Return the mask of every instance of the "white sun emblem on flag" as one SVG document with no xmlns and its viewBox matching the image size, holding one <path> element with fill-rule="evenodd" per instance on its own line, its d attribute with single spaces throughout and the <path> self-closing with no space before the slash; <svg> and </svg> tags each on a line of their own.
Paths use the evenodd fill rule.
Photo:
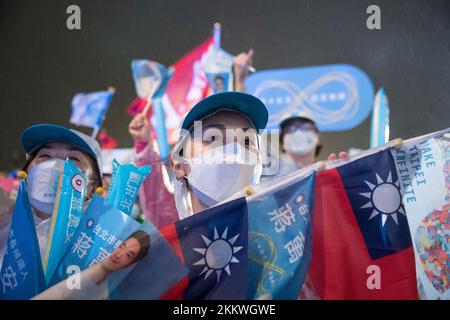
<svg viewBox="0 0 450 320">
<path fill-rule="evenodd" d="M 217 282 L 219 282 L 223 269 L 229 275 L 231 275 L 230 266 L 231 263 L 237 263 L 241 262 L 234 255 L 244 247 L 240 246 L 233 246 L 240 234 L 238 234 L 227 240 L 227 234 L 228 226 L 220 237 L 215 227 L 214 230 L 214 236 L 212 240 L 201 234 L 203 240 L 206 244 L 206 248 L 193 248 L 193 250 L 203 255 L 203 257 L 192 265 L 205 266 L 198 276 L 205 274 L 204 279 L 207 279 L 216 270 Z"/>
<path fill-rule="evenodd" d="M 382 226 L 384 226 L 388 217 L 392 218 L 398 226 L 398 214 L 406 215 L 402 207 L 400 188 L 399 181 L 393 182 L 391 172 L 390 172 L 385 182 L 376 172 L 377 185 L 368 181 L 364 181 L 370 189 L 370 192 L 360 193 L 359 194 L 371 200 L 359 208 L 363 209 L 374 208 L 369 218 L 369 221 L 381 213 Z"/>
</svg>

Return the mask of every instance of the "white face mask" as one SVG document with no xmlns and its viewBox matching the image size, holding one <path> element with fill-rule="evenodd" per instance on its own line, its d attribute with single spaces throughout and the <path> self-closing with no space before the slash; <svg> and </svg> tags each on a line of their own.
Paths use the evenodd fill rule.
<svg viewBox="0 0 450 320">
<path fill-rule="evenodd" d="M 213 148 L 203 153 L 203 158 L 194 158 L 189 161 L 191 171 L 187 177 L 192 190 L 196 195 L 200 201 L 209 206 L 211 206 L 221 202 L 252 183 L 257 163 L 257 155 L 244 148 L 241 144 L 235 142 L 226 145 Z"/>
<path fill-rule="evenodd" d="M 27 177 L 27 183 L 30 202 L 33 207 L 41 212 L 48 214 L 52 214 L 57 194 L 60 178 L 64 171 L 65 160 L 58 158 L 52 158 L 34 166 L 30 171 Z M 89 168 L 85 171 L 78 168 L 87 179 L 92 175 L 92 169 Z M 86 198 L 83 204 L 83 213 L 89 204 L 89 199 Z M 86 190 L 89 190 L 89 186 L 94 181 L 87 180 Z"/>
<path fill-rule="evenodd" d="M 60 177 L 64 170 L 65 161 L 59 158 L 53 158 L 36 165 L 30 170 L 27 179 L 28 190 L 30 202 L 35 209 L 47 214 L 51 214 L 55 203 Z"/>
<path fill-rule="evenodd" d="M 316 133 L 312 131 L 305 131 L 297 130 L 292 133 L 285 133 L 283 140 L 283 145 L 284 149 L 290 152 L 300 155 L 304 155 L 310 152 L 315 149 L 318 143 L 318 138 Z"/>
</svg>

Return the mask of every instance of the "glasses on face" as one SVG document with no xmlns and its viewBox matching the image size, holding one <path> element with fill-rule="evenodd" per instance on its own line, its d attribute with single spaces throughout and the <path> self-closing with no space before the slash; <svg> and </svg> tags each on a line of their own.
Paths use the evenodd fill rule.
<svg viewBox="0 0 450 320">
<path fill-rule="evenodd" d="M 291 133 L 295 132 L 296 131 L 315 131 L 315 127 L 314 125 L 310 123 L 305 122 L 303 123 L 298 123 L 292 124 L 288 126 L 286 132 Z"/>
</svg>

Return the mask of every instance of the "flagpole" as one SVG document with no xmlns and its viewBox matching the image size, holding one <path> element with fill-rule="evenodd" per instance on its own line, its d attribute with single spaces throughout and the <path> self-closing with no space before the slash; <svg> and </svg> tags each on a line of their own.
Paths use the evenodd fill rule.
<svg viewBox="0 0 450 320">
<path fill-rule="evenodd" d="M 143 115 L 145 116 L 147 113 L 151 105 L 152 99 L 153 98 L 149 95 L 146 99 L 146 104 L 142 112 Z"/>
<path fill-rule="evenodd" d="M 221 47 L 221 25 L 219 22 L 215 22 L 213 26 L 213 42 L 214 46 L 216 49 L 220 49 Z"/>
<path fill-rule="evenodd" d="M 95 127 L 92 133 L 91 138 L 96 139 L 96 138 L 101 127 L 104 121 L 105 117 L 104 113 L 101 118 L 101 120 L 99 124 Z M 112 95 L 114 94 L 116 90 L 115 87 L 111 86 L 110 85 L 107 89 Z M 110 102 L 111 101 L 108 101 L 108 106 Z"/>
<path fill-rule="evenodd" d="M 151 120 L 147 118 L 147 113 L 153 101 L 153 114 L 156 120 L 156 136 L 161 160 L 166 161 L 170 152 L 170 146 L 167 139 L 167 133 L 165 125 L 165 116 L 162 104 L 162 95 L 157 93 L 161 90 L 164 92 L 168 82 L 172 74 L 170 73 L 169 78 L 164 80 L 161 84 L 159 89 L 151 95 L 147 96 L 146 100 L 146 104 L 141 114 L 149 121 Z"/>
<path fill-rule="evenodd" d="M 385 143 L 389 140 L 389 108 L 387 98 L 383 88 L 380 88 L 376 94 L 374 101 L 374 105 L 372 113 L 371 125 L 370 146 L 372 148 Z"/>
<path fill-rule="evenodd" d="M 93 131 L 92 136 L 91 134 L 91 138 L 96 139 L 97 136 L 100 128 L 100 126 L 96 126 Z"/>
</svg>

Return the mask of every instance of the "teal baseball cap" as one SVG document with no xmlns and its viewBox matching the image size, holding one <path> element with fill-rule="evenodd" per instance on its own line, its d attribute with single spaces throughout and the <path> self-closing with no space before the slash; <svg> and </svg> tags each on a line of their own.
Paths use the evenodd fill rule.
<svg viewBox="0 0 450 320">
<path fill-rule="evenodd" d="M 198 121 L 220 110 L 230 110 L 235 111 L 244 115 L 249 119 L 257 130 L 261 130 L 266 127 L 268 120 L 268 110 L 262 101 L 253 95 L 239 92 L 225 92 L 212 95 L 202 100 L 192 107 L 190 111 L 186 115 L 181 125 L 181 129 L 188 130 L 194 125 L 194 121 Z"/>
<path fill-rule="evenodd" d="M 21 136 L 21 142 L 27 156 L 27 158 L 35 151 L 47 143 L 56 142 L 64 142 L 72 145 L 81 151 L 85 152 L 94 158 L 98 167 L 98 171 L 102 177 L 102 158 L 100 145 L 95 139 L 83 133 L 76 130 L 66 128 L 62 126 L 53 124 L 37 124 L 31 126 L 24 130 Z"/>
</svg>

